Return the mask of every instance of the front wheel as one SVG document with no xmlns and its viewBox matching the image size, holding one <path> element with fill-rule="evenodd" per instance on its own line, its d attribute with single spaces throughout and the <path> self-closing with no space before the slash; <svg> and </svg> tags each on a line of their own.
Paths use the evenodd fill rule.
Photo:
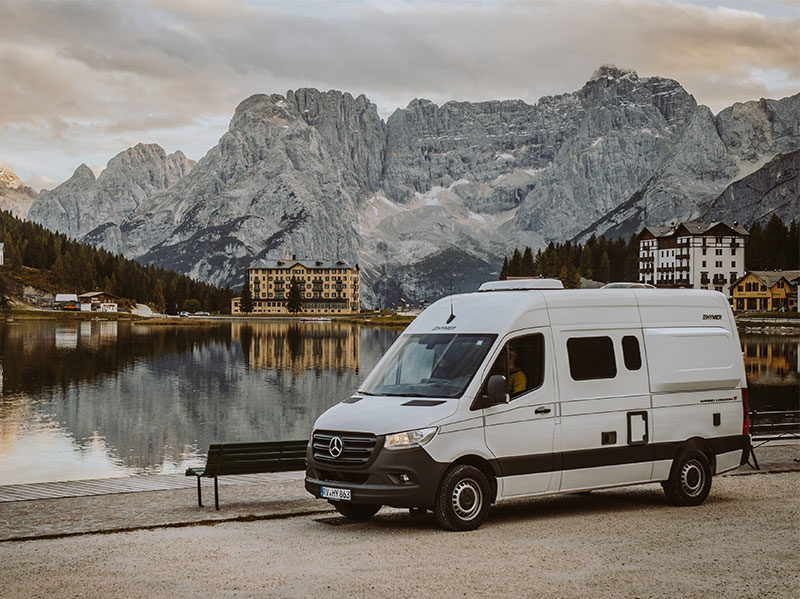
<svg viewBox="0 0 800 599">
<path fill-rule="evenodd" d="M 455 531 L 463 531 L 476 529 L 486 520 L 491 503 L 490 492 L 490 484 L 482 471 L 470 465 L 458 465 L 447 471 L 443 477 L 433 510 L 437 523 L 444 529 Z"/>
<path fill-rule="evenodd" d="M 694 450 L 687 450 L 678 454 L 674 460 L 669 479 L 661 483 L 667 499 L 672 505 L 683 506 L 691 506 L 701 504 L 709 494 L 712 480 L 712 471 L 708 458 L 701 452 Z"/>
<path fill-rule="evenodd" d="M 380 510 L 381 505 L 371 504 L 354 504 L 337 501 L 333 501 L 332 504 L 337 511 L 343 516 L 351 520 L 361 522 L 369 520 L 373 516 Z"/>
</svg>

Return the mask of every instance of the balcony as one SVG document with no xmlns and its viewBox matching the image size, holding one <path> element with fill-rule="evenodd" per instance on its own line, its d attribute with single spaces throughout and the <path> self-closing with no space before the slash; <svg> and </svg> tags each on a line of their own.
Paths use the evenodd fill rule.
<svg viewBox="0 0 800 599">
<path fill-rule="evenodd" d="M 689 253 L 682 253 L 684 254 L 679 254 L 675 257 L 679 260 L 689 260 L 690 256 Z"/>
<path fill-rule="evenodd" d="M 737 248 L 742 247 L 740 246 L 742 245 L 735 241 L 733 241 L 730 243 L 730 247 L 733 248 Z"/>
<path fill-rule="evenodd" d="M 710 283 L 710 279 L 706 276 L 701 276 L 701 277 L 700 281 L 701 285 L 707 285 Z"/>
<path fill-rule="evenodd" d="M 726 284 L 726 280 L 724 276 L 720 275 L 715 275 L 713 279 L 713 284 L 716 285 L 722 285 Z"/>
<path fill-rule="evenodd" d="M 689 286 L 690 282 L 688 278 L 677 278 L 673 281 L 675 285 L 680 285 Z"/>
</svg>

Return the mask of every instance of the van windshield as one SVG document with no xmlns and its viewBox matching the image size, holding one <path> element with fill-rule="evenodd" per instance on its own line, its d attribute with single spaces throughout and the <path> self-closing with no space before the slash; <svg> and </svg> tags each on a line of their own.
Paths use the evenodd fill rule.
<svg viewBox="0 0 800 599">
<path fill-rule="evenodd" d="M 411 334 L 400 338 L 383 364 L 370 374 L 359 392 L 369 395 L 451 398 L 460 397 L 472 379 L 496 338 L 495 334 Z"/>
</svg>

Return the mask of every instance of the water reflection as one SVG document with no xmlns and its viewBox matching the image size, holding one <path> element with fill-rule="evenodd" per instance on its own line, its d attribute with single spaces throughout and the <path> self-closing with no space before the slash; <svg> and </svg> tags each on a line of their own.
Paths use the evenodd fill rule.
<svg viewBox="0 0 800 599">
<path fill-rule="evenodd" d="M 797 373 L 800 368 L 800 338 L 788 336 L 743 335 L 741 339 L 745 366 L 748 383 L 751 410 L 755 412 L 751 421 L 754 434 L 767 433 L 787 433 L 800 434 L 800 378 Z"/>
<path fill-rule="evenodd" d="M 38 322 L 0 325 L 0 362 L 3 366 L 0 405 L 0 484 L 120 475 L 136 472 L 182 471 L 187 462 L 196 463 L 210 442 L 306 438 L 317 415 L 355 390 L 360 381 L 395 339 L 397 332 L 334 323 L 240 322 L 212 326 L 158 327 L 112 322 L 51 323 Z"/>
<path fill-rule="evenodd" d="M 273 369 L 279 372 L 288 370 L 295 374 L 312 369 L 318 374 L 324 371 L 342 372 L 348 370 L 359 373 L 359 341 L 360 329 L 350 324 L 328 323 L 309 323 L 279 322 L 266 324 L 262 323 L 235 323 L 231 325 L 233 338 L 239 340 L 248 366 L 257 369 Z"/>
</svg>

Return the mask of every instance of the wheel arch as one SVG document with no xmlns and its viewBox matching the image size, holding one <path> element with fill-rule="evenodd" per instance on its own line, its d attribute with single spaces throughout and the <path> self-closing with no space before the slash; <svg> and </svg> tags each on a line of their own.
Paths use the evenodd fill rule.
<svg viewBox="0 0 800 599">
<path fill-rule="evenodd" d="M 469 465 L 481 470 L 486 477 L 491 487 L 491 504 L 496 502 L 498 489 L 497 474 L 488 460 L 478 455 L 471 454 L 460 457 L 451 464 L 446 471 L 458 465 Z"/>
<path fill-rule="evenodd" d="M 674 467 L 675 460 L 680 452 L 686 450 L 694 450 L 704 454 L 708 460 L 711 467 L 712 477 L 716 472 L 716 455 L 710 442 L 706 439 L 698 436 L 699 437 L 693 437 L 680 444 L 677 448 L 673 456 L 673 465 Z"/>
</svg>

